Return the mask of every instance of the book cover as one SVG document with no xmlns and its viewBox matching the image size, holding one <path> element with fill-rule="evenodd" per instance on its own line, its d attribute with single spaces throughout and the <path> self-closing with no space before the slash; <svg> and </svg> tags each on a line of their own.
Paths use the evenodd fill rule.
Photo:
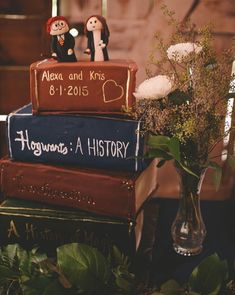
<svg viewBox="0 0 235 295">
<path fill-rule="evenodd" d="M 75 167 L 71 167 L 13 161 L 7 158 L 0 159 L 1 175 L 1 189 L 5 196 L 27 200 L 29 200 L 79 209 L 94 213 L 131 219 L 135 218 L 144 203 L 155 191 L 157 187 L 157 159 L 153 160 L 147 168 L 140 173 L 105 171 L 107 170 L 83 169 Z"/>
<path fill-rule="evenodd" d="M 131 108 L 135 100 L 133 93 L 135 89 L 137 67 L 136 63 L 130 60 L 116 60 L 101 62 L 78 61 L 80 63 L 58 62 L 53 59 L 46 59 L 33 63 L 30 67 L 30 93 L 33 106 L 33 111 L 35 114 L 44 113 L 79 113 L 83 112 L 90 113 L 123 113 L 123 108 L 127 109 Z"/>
<path fill-rule="evenodd" d="M 77 210 L 67 210 L 52 206 L 45 205 L 35 202 L 24 201 L 15 199 L 6 199 L 0 206 L 0 245 L 6 245 L 12 243 L 18 243 L 24 247 L 29 249 L 36 245 L 42 250 L 51 253 L 60 245 L 67 243 L 74 242 L 84 243 L 97 248 L 107 254 L 111 247 L 115 245 L 124 253 L 128 255 L 134 255 L 136 247 L 136 237 L 141 235 L 141 227 L 137 233 L 135 230 L 136 224 L 136 220 L 125 220 L 118 218 L 114 218 L 97 215 Z"/>
<path fill-rule="evenodd" d="M 14 160 L 34 162 L 50 163 L 74 165 L 78 165 L 86 167 L 128 171 L 142 171 L 146 163 L 142 160 L 144 145 L 144 138 L 140 136 L 140 122 L 132 120 L 108 117 L 73 115 L 58 115 L 36 116 L 32 115 L 32 110 L 31 105 L 28 105 L 10 114 L 7 119 L 7 130 L 9 150 L 10 157 Z"/>
</svg>

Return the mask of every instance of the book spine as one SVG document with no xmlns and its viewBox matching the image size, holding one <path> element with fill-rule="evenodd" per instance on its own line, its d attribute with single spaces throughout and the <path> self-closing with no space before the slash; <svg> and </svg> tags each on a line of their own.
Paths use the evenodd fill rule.
<svg viewBox="0 0 235 295">
<path fill-rule="evenodd" d="M 114 114 L 123 112 L 123 107 L 127 110 L 132 107 L 135 99 L 133 93 L 135 90 L 135 78 L 137 67 L 133 62 L 115 63 L 111 65 L 106 63 L 100 64 L 81 62 L 79 64 L 57 63 L 46 60 L 31 64 L 30 75 L 31 100 L 33 103 L 33 113 L 40 113 L 48 112 L 53 113 L 57 112 L 66 113 L 79 113 L 83 112 L 90 113 L 99 113 Z"/>
<path fill-rule="evenodd" d="M 3 191 L 6 196 L 26 200 L 30 200 L 80 209 L 90 212 L 112 216 L 127 218 L 133 218 L 136 212 L 135 203 L 135 178 L 122 175 L 102 173 L 97 170 L 83 170 L 39 164 L 34 164 L 22 162 L 15 162 L 7 159 L 0 161 L 1 167 L 1 186 Z"/>
<path fill-rule="evenodd" d="M 8 128 L 7 128 L 9 152 L 12 159 L 20 161 L 77 165 L 89 168 L 108 169 L 133 172 L 142 171 L 144 167 L 144 163 L 141 159 L 143 153 L 144 139 L 139 135 L 140 129 L 140 122 L 124 120 L 97 118 L 93 117 L 73 116 L 33 116 L 30 114 L 13 113 L 8 116 Z"/>
<path fill-rule="evenodd" d="M 24 247 L 29 249 L 36 245 L 39 246 L 42 251 L 46 251 L 48 253 L 54 253 L 56 248 L 62 244 L 74 242 L 84 243 L 97 248 L 104 253 L 107 254 L 114 244 L 119 248 L 119 250 L 127 255 L 133 255 L 135 252 L 135 236 L 132 224 L 120 224 L 104 223 L 84 221 L 74 221 L 70 219 L 56 219 L 39 216 L 37 218 L 31 215 L 24 214 L 23 216 L 19 214 L 10 212 L 9 214 L 0 210 L 0 221 L 1 225 L 0 230 L 0 245 L 6 245 L 12 243 L 18 243 Z"/>
</svg>

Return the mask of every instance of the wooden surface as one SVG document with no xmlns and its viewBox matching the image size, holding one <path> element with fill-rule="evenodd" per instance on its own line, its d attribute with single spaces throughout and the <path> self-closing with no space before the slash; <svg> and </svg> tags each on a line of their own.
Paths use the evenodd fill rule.
<svg viewBox="0 0 235 295">
<path fill-rule="evenodd" d="M 29 102 L 29 65 L 33 62 L 42 58 L 42 56 L 49 52 L 49 38 L 46 37 L 45 24 L 51 13 L 51 1 L 45 0 L 37 0 L 33 1 L 23 0 L 0 0 L 0 24 L 1 28 L 0 33 L 0 115 L 7 114 L 15 110 Z M 7 154 L 7 146 L 5 134 L 5 122 L 0 122 L 0 156 Z"/>
<path fill-rule="evenodd" d="M 0 3 L 0 13 L 3 14 L 10 14 L 31 15 L 40 15 L 41 17 L 44 15 L 48 16 L 48 10 L 50 9 L 51 5 L 49 0 L 35 0 L 31 1 L 27 0 L 1 0 Z"/>
<path fill-rule="evenodd" d="M 40 59 L 43 51 L 44 43 L 44 23 L 41 19 L 35 18 L 18 19 L 4 18 L 0 18 L 0 26 L 5 30 L 1 30 L 0 37 L 0 51 L 2 52 L 1 57 L 1 64 L 9 65 L 29 65 L 32 61 Z"/>
<path fill-rule="evenodd" d="M 29 66 L 22 67 L 16 66 L 0 66 L 0 104 L 1 114 L 8 114 L 12 111 L 23 106 L 24 105 L 30 102 L 29 95 Z"/>
<path fill-rule="evenodd" d="M 158 0 L 160 1 L 150 0 L 145 1 L 137 0 L 114 0 L 116 1 L 107 0 L 107 14 L 106 18 L 109 26 L 110 32 L 109 48 L 110 58 L 130 58 L 135 60 L 139 68 L 137 75 L 137 85 L 146 78 L 145 70 L 153 44 L 154 34 L 159 31 L 166 39 L 173 30 L 167 24 L 166 19 L 161 10 L 161 6 L 164 2 L 170 9 L 175 11 L 176 18 L 180 20 L 190 17 L 193 23 L 200 27 L 210 23 L 214 24 L 213 35 L 217 52 L 230 47 L 232 43 L 232 39 L 235 35 L 235 6 L 234 0 L 226 0 L 222 1 L 218 0 Z M 61 14 L 65 15 L 73 25 L 84 23 L 88 16 L 92 14 L 101 13 L 101 1 L 81 0 L 61 0 Z M 86 47 L 86 38 L 81 31 L 79 35 L 76 39 L 76 53 L 79 59 L 88 58 L 82 53 Z"/>
</svg>

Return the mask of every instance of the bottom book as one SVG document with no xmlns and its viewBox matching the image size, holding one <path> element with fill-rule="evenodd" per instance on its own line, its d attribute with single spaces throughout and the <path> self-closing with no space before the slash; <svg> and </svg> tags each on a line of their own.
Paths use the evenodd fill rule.
<svg viewBox="0 0 235 295">
<path fill-rule="evenodd" d="M 0 206 L 0 242 L 1 246 L 14 243 L 18 243 L 27 249 L 37 246 L 43 251 L 51 254 L 55 252 L 56 247 L 66 243 L 75 242 L 84 243 L 97 248 L 106 255 L 111 247 L 115 244 L 123 254 L 133 257 L 140 241 L 143 221 L 143 214 L 141 211 L 136 220 L 124 220 L 120 218 L 112 218 L 89 213 L 83 211 L 61 210 L 61 208 L 43 205 L 39 203 L 19 200 L 15 199 L 5 199 Z"/>
</svg>

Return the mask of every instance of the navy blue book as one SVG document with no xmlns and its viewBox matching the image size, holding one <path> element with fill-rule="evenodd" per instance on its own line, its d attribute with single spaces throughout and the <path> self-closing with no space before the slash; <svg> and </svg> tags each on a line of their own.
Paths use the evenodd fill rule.
<svg viewBox="0 0 235 295">
<path fill-rule="evenodd" d="M 98 116 L 70 115 L 52 115 L 36 116 L 32 114 L 32 108 L 30 104 L 8 115 L 7 124 L 7 129 L 10 159 L 21 161 L 75 165 L 82 167 L 127 171 L 142 171 L 145 165 L 142 159 L 144 147 L 144 138 L 140 136 L 140 122 L 134 120 L 119 118 Z"/>
</svg>

